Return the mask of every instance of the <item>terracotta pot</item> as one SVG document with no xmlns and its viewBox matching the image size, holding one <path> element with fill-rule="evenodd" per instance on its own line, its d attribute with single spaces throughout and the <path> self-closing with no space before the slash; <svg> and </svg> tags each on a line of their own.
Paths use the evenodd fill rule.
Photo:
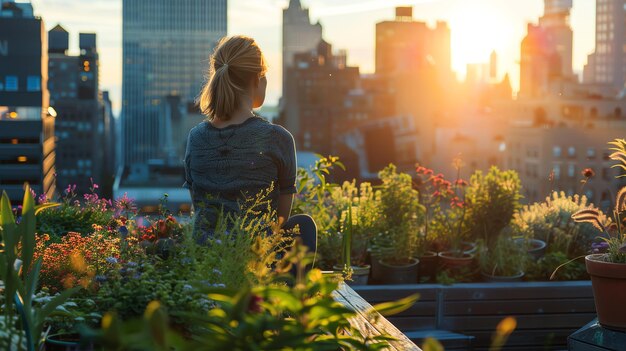
<svg viewBox="0 0 626 351">
<path fill-rule="evenodd" d="M 519 272 L 518 274 L 511 276 L 495 276 L 488 273 L 482 272 L 481 273 L 482 275 L 485 280 L 485 281 L 492 282 L 520 282 L 524 276 L 525 272 Z"/>
<path fill-rule="evenodd" d="M 362 285 L 367 285 L 371 268 L 370 264 L 363 266 L 351 266 L 352 270 L 352 280 L 346 280 L 346 283 L 351 286 Z M 343 265 L 336 265 L 332 267 L 335 271 L 342 272 L 343 270 Z"/>
<path fill-rule="evenodd" d="M 418 258 L 419 262 L 418 269 L 418 282 L 426 281 L 430 281 L 434 279 L 436 275 L 437 266 L 438 262 L 438 255 L 436 252 L 428 251 Z"/>
<path fill-rule="evenodd" d="M 594 299 L 599 323 L 604 327 L 621 331 L 626 331 L 626 304 L 623 302 L 626 295 L 626 264 L 611 263 L 603 261 L 604 254 L 592 254 L 585 257 L 587 271 L 591 277 Z"/>
<path fill-rule="evenodd" d="M 469 267 L 473 263 L 474 255 L 464 252 L 460 255 L 453 251 L 445 251 L 438 254 L 439 259 L 442 264 L 443 268 L 453 269 L 457 269 L 465 267 Z"/>
<path fill-rule="evenodd" d="M 379 282 L 383 284 L 413 284 L 417 283 L 418 267 L 419 259 L 411 258 L 407 264 L 399 265 L 387 263 L 383 260 L 379 260 L 379 269 L 380 277 Z"/>
</svg>

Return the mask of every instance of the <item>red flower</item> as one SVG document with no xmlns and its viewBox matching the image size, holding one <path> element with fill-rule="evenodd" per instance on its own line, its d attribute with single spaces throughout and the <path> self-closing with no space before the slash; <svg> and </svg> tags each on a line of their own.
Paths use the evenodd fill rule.
<svg viewBox="0 0 626 351">
<path fill-rule="evenodd" d="M 248 308 L 248 312 L 251 313 L 259 313 L 263 311 L 261 304 L 263 301 L 262 297 L 256 295 L 252 295 L 249 301 Z"/>
<path fill-rule="evenodd" d="M 586 168 L 582 171 L 582 175 L 586 178 L 590 178 L 594 176 L 595 176 L 595 172 L 590 168 Z"/>
</svg>

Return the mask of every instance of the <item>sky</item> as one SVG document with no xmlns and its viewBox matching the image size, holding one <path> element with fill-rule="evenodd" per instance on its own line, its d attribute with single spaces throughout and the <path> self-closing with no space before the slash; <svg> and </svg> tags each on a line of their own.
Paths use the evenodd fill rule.
<svg viewBox="0 0 626 351">
<path fill-rule="evenodd" d="M 519 61 L 521 41 L 525 35 L 527 23 L 536 23 L 543 12 L 543 0 L 306 0 L 302 0 L 303 5 L 309 8 L 313 23 L 318 21 L 322 24 L 324 39 L 332 44 L 334 49 L 346 49 L 348 54 L 348 64 L 360 67 L 361 73 L 373 73 L 375 56 L 375 23 L 394 19 L 394 6 L 412 5 L 415 20 L 422 21 L 434 26 L 437 20 L 447 21 L 451 31 L 452 66 L 460 80 L 464 78 L 466 64 L 488 62 L 491 50 L 498 52 L 498 72 L 500 77 L 509 72 L 514 91 L 519 87 Z M 97 43 L 100 56 L 100 80 L 101 90 L 110 90 L 115 111 L 119 111 L 121 96 L 122 64 L 122 0 L 31 0 L 36 14 L 42 17 L 48 30 L 60 23 L 70 34 L 70 54 L 78 54 L 78 32 L 97 33 Z M 267 104 L 276 104 L 281 94 L 281 41 L 282 9 L 288 5 L 288 0 L 228 0 L 228 35 L 242 34 L 254 37 L 262 48 L 269 62 Z M 588 54 L 593 53 L 595 37 L 595 0 L 575 0 L 570 20 L 574 33 L 574 71 L 581 75 Z"/>
</svg>

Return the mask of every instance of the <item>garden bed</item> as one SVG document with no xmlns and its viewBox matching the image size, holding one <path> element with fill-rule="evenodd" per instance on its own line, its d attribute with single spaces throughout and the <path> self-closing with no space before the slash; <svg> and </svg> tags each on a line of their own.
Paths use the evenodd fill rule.
<svg viewBox="0 0 626 351">
<path fill-rule="evenodd" d="M 425 337 L 443 335 L 440 339 L 446 350 L 487 350 L 491 344 L 492 337 L 502 319 L 512 315 L 518 324 L 502 350 L 561 350 L 567 348 L 567 337 L 596 317 L 593 295 L 590 281 L 571 281 L 565 282 L 478 283 L 465 283 L 446 286 L 437 284 L 415 284 L 388 286 L 355 286 L 354 291 L 372 304 L 395 300 L 416 293 L 420 293 L 420 299 L 413 307 L 388 319 L 408 337 L 419 345 Z"/>
</svg>

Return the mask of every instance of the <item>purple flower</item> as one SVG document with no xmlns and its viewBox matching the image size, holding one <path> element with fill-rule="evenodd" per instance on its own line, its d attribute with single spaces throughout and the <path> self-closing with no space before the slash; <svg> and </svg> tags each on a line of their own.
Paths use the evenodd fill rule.
<svg viewBox="0 0 626 351">
<path fill-rule="evenodd" d="M 591 247 L 592 249 L 592 253 L 604 253 L 608 250 L 609 244 L 607 243 L 608 242 L 603 241 L 596 243 L 592 243 Z"/>
<path fill-rule="evenodd" d="M 137 263 L 132 261 L 129 261 L 125 264 L 129 267 L 133 268 L 138 266 L 138 264 Z"/>
<path fill-rule="evenodd" d="M 106 282 L 107 281 L 107 277 L 104 275 L 96 275 L 95 278 L 96 281 L 102 283 L 102 282 Z"/>
<path fill-rule="evenodd" d="M 114 257 L 108 257 L 104 260 L 107 260 L 105 261 L 111 264 L 117 264 L 118 262 L 118 260 Z"/>
</svg>

